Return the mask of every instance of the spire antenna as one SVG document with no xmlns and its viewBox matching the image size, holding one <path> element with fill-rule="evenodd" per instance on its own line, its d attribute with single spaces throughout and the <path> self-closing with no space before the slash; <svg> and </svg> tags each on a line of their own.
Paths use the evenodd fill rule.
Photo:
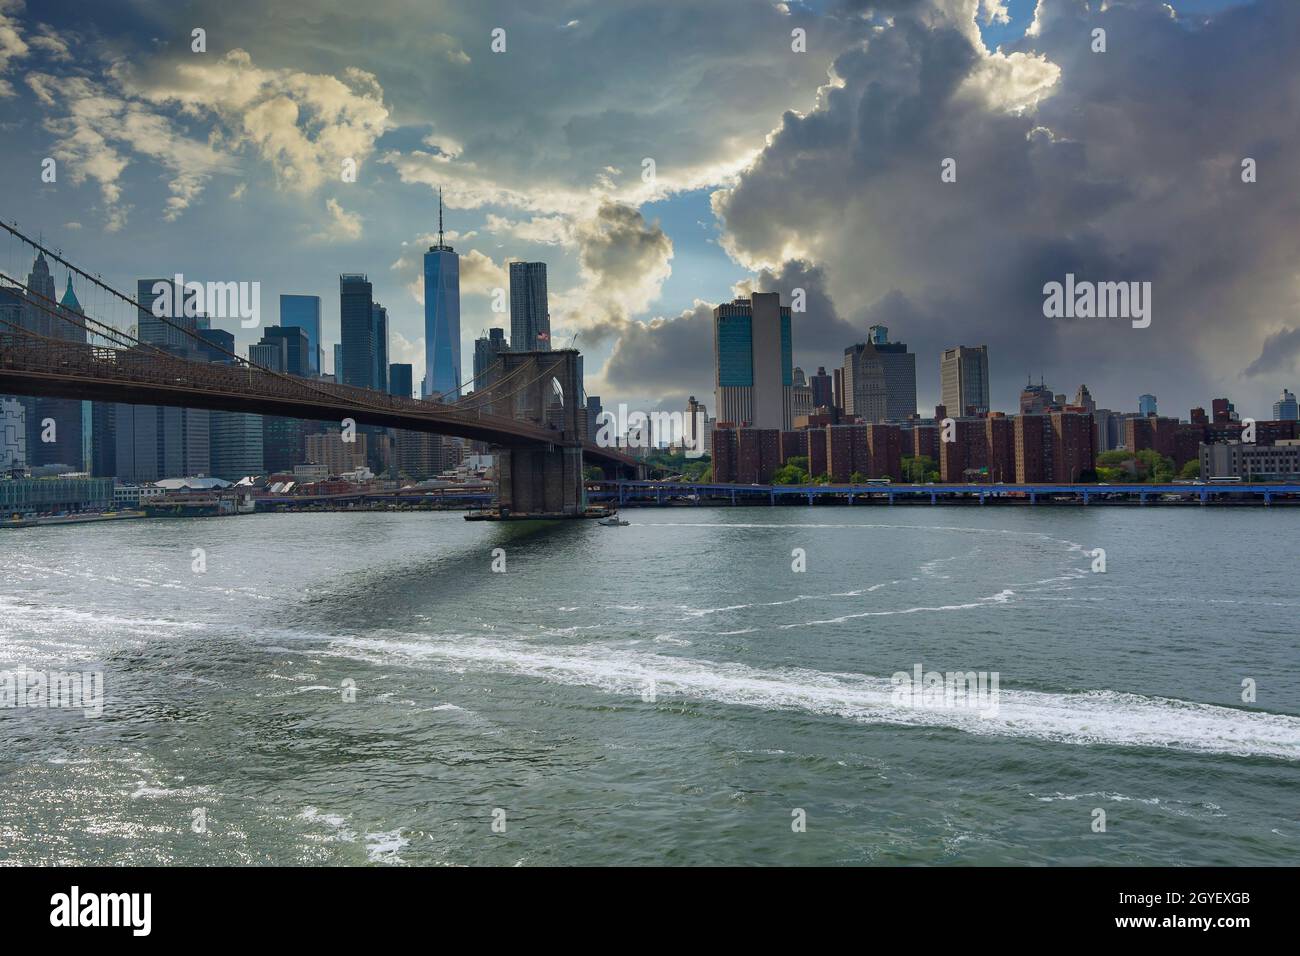
<svg viewBox="0 0 1300 956">
<path fill-rule="evenodd" d="M 444 245 L 443 225 L 443 212 L 442 189 L 440 186 L 439 191 L 439 244 L 440 247 Z"/>
</svg>

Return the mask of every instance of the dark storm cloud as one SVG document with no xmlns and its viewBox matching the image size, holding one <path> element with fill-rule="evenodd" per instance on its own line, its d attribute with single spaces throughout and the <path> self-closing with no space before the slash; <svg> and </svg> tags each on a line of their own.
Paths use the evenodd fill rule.
<svg viewBox="0 0 1300 956">
<path fill-rule="evenodd" d="M 1245 369 L 1244 375 L 1252 377 L 1275 373 L 1294 374 L 1300 362 L 1300 328 L 1286 328 L 1268 337 L 1265 341 L 1259 356 Z"/>
<path fill-rule="evenodd" d="M 701 303 L 673 318 L 659 318 L 647 323 L 634 322 L 618 327 L 618 338 L 604 371 L 604 379 L 618 394 L 655 396 L 697 394 L 703 389 L 711 389 L 713 381 L 712 365 L 713 341 L 712 304 Z"/>
<path fill-rule="evenodd" d="M 788 113 L 758 160 L 715 200 L 732 254 L 755 266 L 801 255 L 822 266 L 834 302 L 855 324 L 883 320 L 917 352 L 921 405 L 936 388 L 938 351 L 956 344 L 989 343 L 998 405 L 1009 405 L 1022 371 L 1044 372 L 1059 391 L 1087 381 L 1102 403 L 1127 408 L 1141 391 L 1156 391 L 1170 410 L 1208 401 L 1208 391 L 1238 383 L 1238 402 L 1261 402 L 1273 383 L 1242 396 L 1239 375 L 1282 316 L 1295 315 L 1300 244 L 1293 170 L 1300 152 L 1300 45 L 1300 4 L 1271 0 L 1225 12 L 1212 20 L 1179 21 L 1156 0 L 1114 0 L 1103 13 L 1074 0 L 1042 0 L 1034 35 L 1000 55 L 975 48 L 965 16 L 934 17 L 937 7 L 974 16 L 975 0 L 950 0 L 902 10 L 893 25 L 835 59 L 837 83 L 808 115 Z M 1069 273 L 1097 281 L 1152 281 L 1155 314 L 1150 329 L 1133 329 L 1123 320 L 1047 320 L 1042 315 L 1042 286 Z M 1259 183 L 1242 184 L 1240 162 L 1247 155 L 1260 162 Z M 824 344 L 797 326 L 795 358 Z M 940 183 L 940 162 L 957 159 L 957 183 Z M 1091 29 L 1107 30 L 1107 53 L 1091 52 Z"/>
</svg>

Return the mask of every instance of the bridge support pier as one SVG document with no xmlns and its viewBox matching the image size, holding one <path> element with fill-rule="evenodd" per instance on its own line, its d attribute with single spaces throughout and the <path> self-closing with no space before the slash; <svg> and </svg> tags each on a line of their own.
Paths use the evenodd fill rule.
<svg viewBox="0 0 1300 956">
<path fill-rule="evenodd" d="M 578 351 L 567 349 L 557 351 L 500 352 L 500 373 L 485 390 L 489 412 L 540 425 L 554 431 L 554 442 L 544 446 L 512 446 L 498 450 L 498 505 L 503 513 L 575 517 L 585 512 L 586 501 L 582 451 L 582 428 L 587 409 L 578 406 L 581 393 Z"/>
<path fill-rule="evenodd" d="M 498 451 L 497 461 L 499 506 L 513 513 L 564 515 L 580 515 L 584 508 L 582 450 L 580 446 L 568 447 L 552 447 L 548 449 L 511 449 Z"/>
</svg>

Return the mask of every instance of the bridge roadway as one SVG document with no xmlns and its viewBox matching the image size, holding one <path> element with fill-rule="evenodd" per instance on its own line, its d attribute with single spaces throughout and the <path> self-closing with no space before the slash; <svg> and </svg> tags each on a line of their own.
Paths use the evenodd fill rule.
<svg viewBox="0 0 1300 956">
<path fill-rule="evenodd" d="M 482 395 L 451 404 L 427 402 L 339 384 L 268 373 L 253 367 L 190 360 L 143 349 L 102 348 L 76 342 L 54 343 L 0 333 L 0 394 L 24 395 L 254 413 L 337 423 L 348 417 L 360 424 L 426 432 L 478 441 L 509 449 L 527 449 L 576 444 L 576 437 L 538 423 L 484 411 Z M 635 459 L 589 441 L 582 444 L 583 457 L 596 464 L 631 472 L 640 464 Z"/>
</svg>

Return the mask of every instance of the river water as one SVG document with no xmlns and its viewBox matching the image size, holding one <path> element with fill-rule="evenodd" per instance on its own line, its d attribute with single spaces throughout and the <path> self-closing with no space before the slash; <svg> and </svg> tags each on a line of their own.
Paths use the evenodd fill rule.
<svg viewBox="0 0 1300 956">
<path fill-rule="evenodd" d="M 624 512 L 630 527 L 466 523 L 455 513 L 296 514 L 142 521 L 0 532 L 0 670 L 103 672 L 103 714 L 36 706 L 0 709 L 0 863 L 523 864 L 1295 864 L 1300 858 L 1300 687 L 1296 574 L 1300 512 L 1257 509 L 863 507 L 646 508 Z M 889 678 L 916 668 L 990 674 L 980 706 L 906 706 Z"/>
</svg>

